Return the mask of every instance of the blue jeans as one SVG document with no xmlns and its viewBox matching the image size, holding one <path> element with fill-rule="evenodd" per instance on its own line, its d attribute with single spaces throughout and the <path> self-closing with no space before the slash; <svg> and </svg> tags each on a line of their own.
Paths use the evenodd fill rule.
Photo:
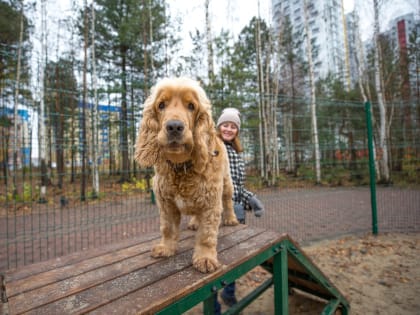
<svg viewBox="0 0 420 315">
<path fill-rule="evenodd" d="M 223 290 L 221 294 L 225 297 L 230 298 L 236 297 L 235 296 L 235 282 L 231 282 L 233 283 L 228 284 Z M 215 314 L 216 315 L 220 315 L 221 313 L 221 306 L 216 296 L 214 308 Z"/>
<path fill-rule="evenodd" d="M 245 224 L 245 210 L 243 205 L 241 204 L 235 203 L 234 206 L 234 211 L 236 216 L 238 220 L 241 224 Z"/>
</svg>

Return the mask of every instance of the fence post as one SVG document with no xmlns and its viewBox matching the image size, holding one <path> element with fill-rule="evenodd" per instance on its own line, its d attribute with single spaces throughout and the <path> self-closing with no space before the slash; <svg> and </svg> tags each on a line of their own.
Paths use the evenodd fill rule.
<svg viewBox="0 0 420 315">
<path fill-rule="evenodd" d="M 374 156 L 373 139 L 372 125 L 371 112 L 371 106 L 368 100 L 365 104 L 366 119 L 367 133 L 368 142 L 369 162 L 370 184 L 371 199 L 372 221 L 372 232 L 375 236 L 378 234 L 377 213 L 376 190 L 375 164 Z"/>
</svg>

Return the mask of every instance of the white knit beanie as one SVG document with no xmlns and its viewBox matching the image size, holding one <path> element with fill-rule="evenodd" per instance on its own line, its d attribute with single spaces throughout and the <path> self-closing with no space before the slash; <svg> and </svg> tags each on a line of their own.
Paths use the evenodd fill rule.
<svg viewBox="0 0 420 315">
<path fill-rule="evenodd" d="M 240 112 L 235 108 L 225 108 L 219 118 L 217 122 L 217 127 L 219 127 L 222 123 L 227 122 L 233 122 L 238 128 L 239 131 L 240 129 L 241 122 L 240 117 Z"/>
</svg>

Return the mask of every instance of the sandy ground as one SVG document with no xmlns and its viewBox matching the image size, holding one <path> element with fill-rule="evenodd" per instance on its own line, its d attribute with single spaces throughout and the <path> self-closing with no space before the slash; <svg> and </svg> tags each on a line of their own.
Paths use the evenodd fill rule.
<svg viewBox="0 0 420 315">
<path fill-rule="evenodd" d="M 325 240 L 302 246 L 305 252 L 312 260 L 349 301 L 351 307 L 350 314 L 357 315 L 383 314 L 396 315 L 420 315 L 420 233 L 403 234 L 399 233 L 386 233 L 376 236 L 370 235 L 354 235 L 332 240 Z M 294 292 L 289 298 L 289 314 L 308 315 L 321 313 L 325 304 L 306 297 Z M 271 287 L 241 313 L 245 315 L 263 315 L 274 314 L 273 299 L 273 291 Z M 239 298 L 261 283 L 269 276 L 265 270 L 258 267 L 237 281 L 237 294 Z M 190 315 L 202 314 L 202 310 L 200 305 L 186 313 Z M 227 309 L 224 305 L 222 310 Z"/>
</svg>

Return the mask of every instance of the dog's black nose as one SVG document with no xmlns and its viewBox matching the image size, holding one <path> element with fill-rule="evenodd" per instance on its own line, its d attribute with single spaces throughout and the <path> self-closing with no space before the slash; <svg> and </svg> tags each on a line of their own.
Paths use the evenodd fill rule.
<svg viewBox="0 0 420 315">
<path fill-rule="evenodd" d="M 174 137 L 180 136 L 185 128 L 183 122 L 178 120 L 169 120 L 166 124 L 166 129 L 169 136 Z"/>
</svg>

